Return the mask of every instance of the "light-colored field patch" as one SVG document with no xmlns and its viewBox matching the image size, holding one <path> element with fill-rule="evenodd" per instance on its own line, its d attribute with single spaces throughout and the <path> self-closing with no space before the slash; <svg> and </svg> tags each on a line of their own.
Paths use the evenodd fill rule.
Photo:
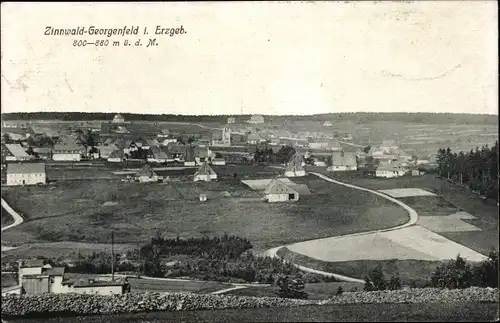
<svg viewBox="0 0 500 323">
<path fill-rule="evenodd" d="M 256 190 L 265 190 L 267 186 L 268 186 L 272 179 L 259 179 L 255 180 L 242 180 L 243 183 L 251 188 L 251 189 Z M 295 184 L 287 178 L 279 178 L 277 179 L 286 184 Z"/>
<path fill-rule="evenodd" d="M 383 193 L 395 198 L 411 197 L 416 196 L 433 196 L 436 194 L 417 188 L 404 188 L 402 189 L 396 189 L 380 190 L 379 192 Z"/>
<path fill-rule="evenodd" d="M 105 201 L 107 202 L 104 202 L 102 206 L 113 206 L 118 205 L 118 202 L 109 201 Z"/>
<path fill-rule="evenodd" d="M 462 221 L 462 219 L 475 219 L 477 218 L 468 213 L 464 212 L 460 212 L 446 216 L 429 216 L 419 217 L 418 224 L 434 232 L 453 232 L 476 231 L 482 231 L 481 229 L 473 225 L 466 222 Z"/>
<path fill-rule="evenodd" d="M 395 259 L 438 260 L 447 260 L 455 258 L 458 254 L 471 261 L 481 261 L 487 259 L 485 256 L 457 243 L 443 237 L 423 227 L 417 225 L 397 230 L 363 235 L 328 238 L 298 243 L 286 246 L 292 251 L 320 260 L 330 262 L 335 262 L 359 260 L 386 260 Z"/>
</svg>

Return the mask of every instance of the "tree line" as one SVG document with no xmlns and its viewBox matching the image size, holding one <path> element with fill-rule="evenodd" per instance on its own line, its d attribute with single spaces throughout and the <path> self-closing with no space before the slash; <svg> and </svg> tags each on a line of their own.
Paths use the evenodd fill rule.
<svg viewBox="0 0 500 323">
<path fill-rule="evenodd" d="M 437 175 L 459 183 L 468 185 L 471 189 L 480 193 L 480 194 L 493 199 L 498 200 L 498 181 L 499 177 L 498 168 L 498 140 L 494 146 L 490 148 L 486 145 L 481 148 L 477 148 L 468 152 L 452 153 L 450 148 L 444 149 L 439 149 L 437 155 Z"/>
<path fill-rule="evenodd" d="M 348 121 L 353 123 L 362 124 L 385 121 L 390 122 L 418 123 L 423 124 L 467 124 L 498 125 L 497 116 L 489 115 L 456 114 L 446 113 L 381 113 L 355 112 L 353 113 L 319 114 L 313 115 L 291 115 L 269 116 L 264 117 L 269 121 L 277 123 L 283 123 L 301 121 L 315 121 L 319 122 L 330 121 L 334 124 Z M 80 121 L 112 120 L 116 113 L 97 113 L 75 112 L 34 112 L 30 113 L 8 113 L 2 114 L 3 121 L 12 120 L 20 120 L 24 121 L 43 120 Z M 164 114 L 158 115 L 121 113 L 126 121 L 145 121 L 160 122 L 164 121 L 183 122 L 209 122 L 226 123 L 228 117 L 234 117 L 238 123 L 250 119 L 251 114 L 241 115 L 182 115 Z"/>
<path fill-rule="evenodd" d="M 499 254 L 497 250 L 492 250 L 489 255 L 488 259 L 472 265 L 459 255 L 456 258 L 449 261 L 436 267 L 429 280 L 421 287 L 429 287 L 455 289 L 473 287 L 485 287 L 498 288 L 498 260 Z M 391 276 L 390 279 L 386 279 L 381 265 L 377 265 L 365 278 L 364 291 L 385 290 L 395 290 L 403 288 L 398 274 Z"/>
</svg>

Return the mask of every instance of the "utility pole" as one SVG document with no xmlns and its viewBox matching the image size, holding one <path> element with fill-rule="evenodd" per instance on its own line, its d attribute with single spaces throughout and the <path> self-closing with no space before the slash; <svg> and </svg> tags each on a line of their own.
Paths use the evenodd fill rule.
<svg viewBox="0 0 500 323">
<path fill-rule="evenodd" d="M 112 256 L 111 267 L 112 281 L 114 281 L 114 264 L 115 260 L 114 251 L 114 234 L 112 230 L 111 233 L 111 252 Z"/>
</svg>

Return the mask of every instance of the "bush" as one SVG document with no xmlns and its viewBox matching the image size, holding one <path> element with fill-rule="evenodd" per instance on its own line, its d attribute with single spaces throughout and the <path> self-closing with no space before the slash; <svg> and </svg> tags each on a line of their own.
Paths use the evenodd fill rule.
<svg viewBox="0 0 500 323">
<path fill-rule="evenodd" d="M 308 298 L 308 294 L 303 291 L 305 284 L 301 278 L 297 278 L 293 279 L 287 275 L 283 275 L 285 276 L 280 276 L 276 282 L 276 284 L 279 288 L 278 295 L 283 298 L 306 299 Z"/>
<path fill-rule="evenodd" d="M 336 294 L 337 296 L 342 294 L 343 293 L 343 289 L 342 286 L 339 286 L 336 292 Z"/>
</svg>

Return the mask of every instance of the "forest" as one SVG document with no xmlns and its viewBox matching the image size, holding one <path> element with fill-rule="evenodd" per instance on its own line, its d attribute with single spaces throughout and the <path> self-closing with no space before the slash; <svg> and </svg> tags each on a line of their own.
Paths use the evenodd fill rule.
<svg viewBox="0 0 500 323">
<path fill-rule="evenodd" d="M 346 121 L 359 124 L 364 124 L 381 121 L 426 124 L 473 124 L 498 125 L 498 119 L 496 115 L 451 114 L 449 113 L 378 113 L 356 112 L 354 113 L 339 113 L 308 115 L 293 115 L 265 116 L 267 122 L 277 123 L 303 121 L 315 121 L 319 122 L 330 121 L 333 123 Z M 32 113 L 8 113 L 2 114 L 2 120 L 19 120 L 23 121 L 44 120 L 77 121 L 86 121 L 107 120 L 111 121 L 116 113 L 61 112 L 34 112 Z M 177 122 L 191 122 L 195 123 L 200 122 L 226 123 L 228 117 L 234 117 L 238 123 L 243 122 L 250 119 L 251 115 L 205 115 L 139 114 L 121 113 L 126 121 Z"/>
<path fill-rule="evenodd" d="M 473 190 L 484 196 L 498 201 L 498 181 L 499 177 L 498 168 L 498 140 L 494 146 L 490 148 L 486 145 L 481 148 L 477 148 L 468 152 L 452 153 L 450 148 L 445 149 L 443 148 L 438 150 L 437 159 L 438 166 L 437 171 L 437 175 L 463 185 L 466 185 Z"/>
</svg>

